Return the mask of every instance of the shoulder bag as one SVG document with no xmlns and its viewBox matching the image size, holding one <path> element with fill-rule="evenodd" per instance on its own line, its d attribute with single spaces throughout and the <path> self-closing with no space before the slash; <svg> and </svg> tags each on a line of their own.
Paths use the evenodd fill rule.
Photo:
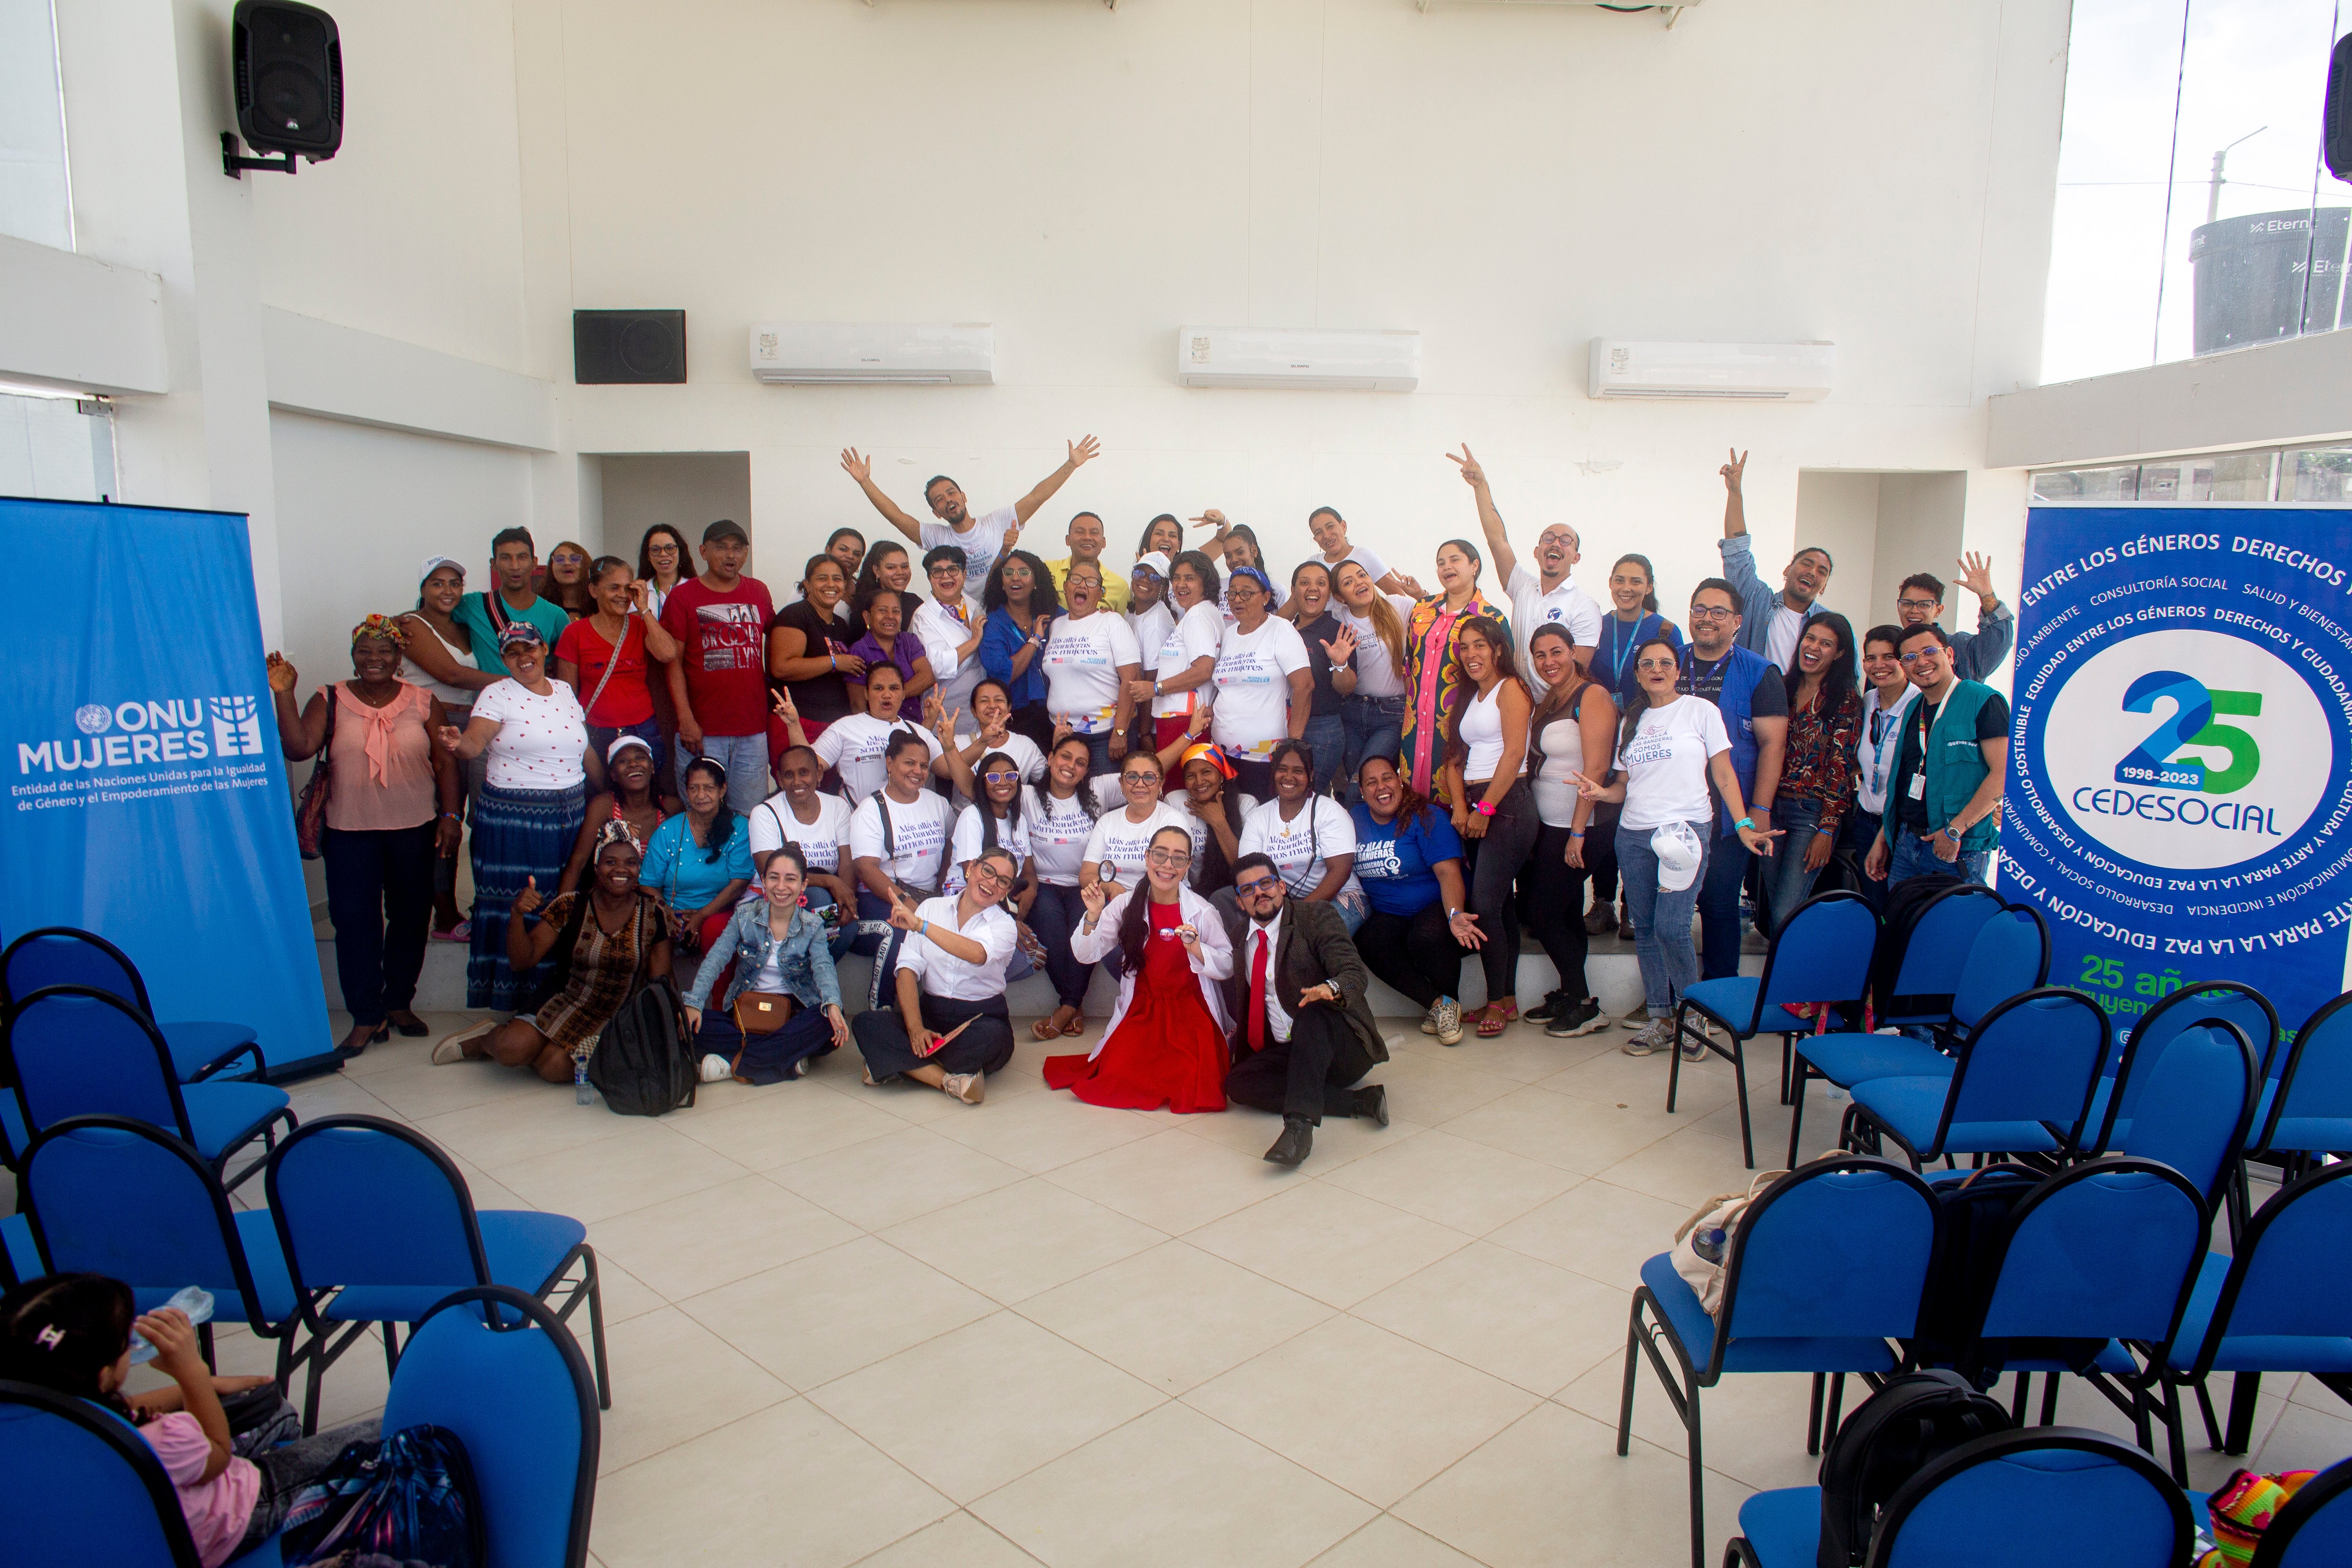
<svg viewBox="0 0 2352 1568">
<path fill-rule="evenodd" d="M 295 826 L 301 858 L 320 858 L 327 810 L 332 790 L 331 749 L 341 697 L 339 681 L 325 689 L 328 701 L 325 735 L 313 773 L 302 789 L 295 807 Z"/>
</svg>

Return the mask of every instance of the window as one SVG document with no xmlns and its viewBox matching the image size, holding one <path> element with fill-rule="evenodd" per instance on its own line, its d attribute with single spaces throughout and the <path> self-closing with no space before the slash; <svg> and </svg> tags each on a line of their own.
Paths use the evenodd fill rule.
<svg viewBox="0 0 2352 1568">
<path fill-rule="evenodd" d="M 2032 477 L 2031 494 L 2033 502 L 2094 505 L 2297 502 L 2352 504 L 2352 445 L 2323 447 L 2277 448 L 2171 457 L 2137 464 L 2038 471 Z"/>
</svg>

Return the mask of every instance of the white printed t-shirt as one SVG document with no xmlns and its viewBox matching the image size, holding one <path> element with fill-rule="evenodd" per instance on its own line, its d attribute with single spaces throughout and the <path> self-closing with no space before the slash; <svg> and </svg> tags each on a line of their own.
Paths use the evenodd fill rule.
<svg viewBox="0 0 2352 1568">
<path fill-rule="evenodd" d="M 1305 898 L 1323 883 L 1331 857 L 1355 855 L 1358 843 L 1349 812 L 1328 798 L 1310 795 L 1288 823 L 1281 818 L 1281 804 L 1273 800 L 1258 805 L 1244 818 L 1237 845 L 1240 854 L 1265 853 L 1272 858 L 1292 897 Z M 1351 871 L 1341 892 L 1361 892 L 1361 885 Z"/>
<path fill-rule="evenodd" d="M 1685 695 L 1664 709 L 1653 709 L 1641 715 L 1633 740 L 1619 752 L 1612 765 L 1628 775 L 1628 789 L 1619 826 L 1644 833 L 1674 822 L 1709 824 L 1714 818 L 1714 805 L 1707 777 L 1709 759 L 1731 748 L 1719 710 L 1710 701 Z"/>
<path fill-rule="evenodd" d="M 1054 619 L 1042 659 L 1048 686 L 1047 705 L 1051 716 L 1081 735 L 1108 731 L 1114 727 L 1122 667 L 1140 664 L 1135 636 L 1123 616 L 1099 608 L 1082 619 L 1065 615 Z"/>
<path fill-rule="evenodd" d="M 471 718 L 496 720 L 501 727 L 487 747 L 487 783 L 499 789 L 542 792 L 567 789 L 584 782 L 585 717 L 570 684 L 551 679 L 551 692 L 541 697 L 509 677 L 485 689 L 476 697 Z"/>
<path fill-rule="evenodd" d="M 817 820 L 811 825 L 799 822 L 786 795 L 780 791 L 752 811 L 750 822 L 750 849 L 754 858 L 772 853 L 787 841 L 799 845 L 810 872 L 846 874 L 840 861 L 840 846 L 847 841 L 852 806 L 839 796 L 820 791 L 814 796 L 818 809 Z"/>
<path fill-rule="evenodd" d="M 1308 668 L 1308 657 L 1303 639 L 1290 623 L 1270 615 L 1255 633 L 1245 634 L 1230 626 L 1223 637 L 1213 681 L 1214 689 L 1213 738 L 1232 757 L 1264 762 L 1279 742 L 1288 736 L 1289 674 Z"/>
<path fill-rule="evenodd" d="M 1151 813 L 1140 824 L 1130 821 L 1123 800 L 1118 807 L 1106 813 L 1096 824 L 1084 849 L 1083 862 L 1096 865 L 1099 876 L 1101 862 L 1111 861 L 1117 873 L 1113 879 L 1125 886 L 1133 887 L 1142 876 L 1150 838 L 1164 827 L 1173 826 L 1192 834 L 1188 816 L 1163 801 L 1156 803 Z"/>
<path fill-rule="evenodd" d="M 1523 563 L 1516 563 L 1506 586 L 1512 604 L 1512 632 L 1517 641 L 1517 662 L 1521 677 L 1539 700 L 1549 687 L 1535 671 L 1528 653 L 1528 639 L 1544 624 L 1561 624 L 1574 639 L 1577 648 L 1590 653 L 1601 635 L 1602 612 L 1598 603 L 1574 583 L 1572 575 L 1547 593 L 1542 587 L 1539 576 Z"/>
<path fill-rule="evenodd" d="M 849 839 L 853 858 L 877 858 L 885 875 L 913 888 L 939 888 L 950 851 L 954 807 L 943 797 L 926 788 L 913 805 L 890 800 L 885 794 L 869 796 L 856 810 L 852 818 Z M 890 844 L 886 847 L 881 811 L 889 811 Z"/>
<path fill-rule="evenodd" d="M 903 717 L 886 722 L 870 714 L 854 714 L 828 724 L 810 746 L 826 766 L 838 771 L 845 796 L 855 805 L 880 790 L 887 781 L 885 751 L 891 734 L 899 731 L 913 733 L 925 741 L 931 761 L 941 755 L 941 744 L 930 732 Z"/>
<path fill-rule="evenodd" d="M 1156 679 L 1172 679 L 1183 676 L 1202 658 L 1216 658 L 1227 626 L 1218 606 L 1204 600 L 1194 605 L 1168 634 L 1154 651 Z M 1189 716 L 1210 688 L 1198 687 L 1154 697 L 1152 710 L 1155 717 Z"/>
<path fill-rule="evenodd" d="M 920 543 L 924 552 L 944 545 L 962 550 L 967 563 L 966 584 L 968 592 L 977 592 L 985 583 L 1003 548 L 1003 534 L 1018 526 L 1017 510 L 1009 505 L 970 519 L 971 529 L 961 533 L 940 520 L 925 521 L 919 524 Z M 921 563 L 916 562 L 919 578 Z"/>
</svg>

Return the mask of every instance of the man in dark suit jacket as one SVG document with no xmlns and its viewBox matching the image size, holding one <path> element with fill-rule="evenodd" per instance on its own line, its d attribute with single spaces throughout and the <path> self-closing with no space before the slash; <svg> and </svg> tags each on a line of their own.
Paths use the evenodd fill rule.
<svg viewBox="0 0 2352 1568">
<path fill-rule="evenodd" d="M 1230 1101 L 1283 1114 L 1285 1131 L 1263 1158 L 1293 1167 L 1307 1158 L 1322 1115 L 1370 1118 L 1386 1127 L 1390 1119 L 1383 1087 L 1349 1088 L 1390 1055 L 1365 1000 L 1370 977 L 1334 905 L 1290 899 L 1271 858 L 1255 853 L 1240 857 L 1234 867 L 1234 908 L 1217 900 L 1235 954 L 1233 975 L 1226 981 L 1228 1012 L 1235 1020 L 1225 1092 Z"/>
</svg>

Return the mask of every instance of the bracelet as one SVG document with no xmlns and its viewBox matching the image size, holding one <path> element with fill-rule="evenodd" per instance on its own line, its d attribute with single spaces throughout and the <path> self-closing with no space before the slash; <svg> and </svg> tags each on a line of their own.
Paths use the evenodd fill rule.
<svg viewBox="0 0 2352 1568">
<path fill-rule="evenodd" d="M 1570 838 L 1582 838 L 1587 837 L 1586 831 L 1572 829 L 1570 832 Z"/>
<path fill-rule="evenodd" d="M 1472 809 L 1478 815 L 1488 817 L 1495 816 L 1497 808 L 1494 803 L 1482 800 L 1474 804 Z"/>
<path fill-rule="evenodd" d="M 1756 826 L 1751 816 L 1743 816 L 1734 825 L 1737 829 L 1754 831 Z"/>
<path fill-rule="evenodd" d="M 439 814 L 441 819 L 462 822 L 462 816 L 457 812 L 446 811 Z"/>
</svg>

